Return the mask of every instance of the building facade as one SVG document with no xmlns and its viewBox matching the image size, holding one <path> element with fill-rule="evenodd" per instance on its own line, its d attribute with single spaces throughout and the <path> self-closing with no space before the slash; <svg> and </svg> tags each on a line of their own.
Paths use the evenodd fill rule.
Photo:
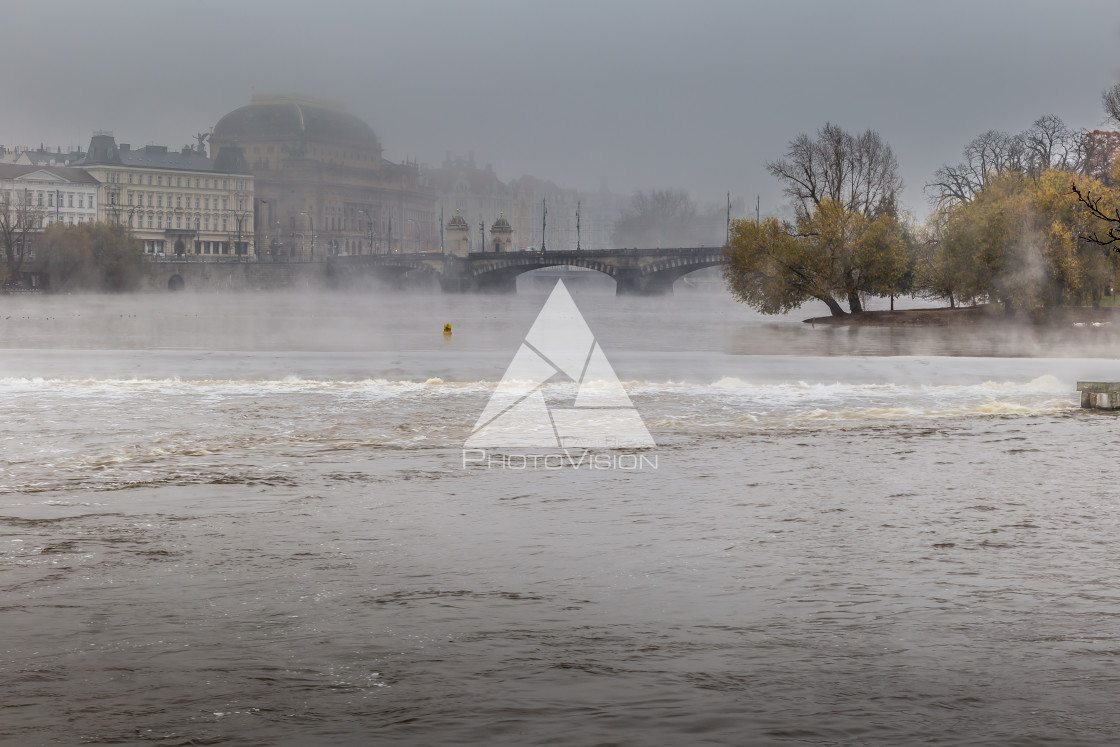
<svg viewBox="0 0 1120 747">
<path fill-rule="evenodd" d="M 35 230 L 43 229 L 54 223 L 77 225 L 89 221 L 97 220 L 100 184 L 94 177 L 83 169 L 57 166 L 40 166 L 16 164 L 0 164 L 0 209 L 9 214 L 20 210 Z"/>
<path fill-rule="evenodd" d="M 227 153 L 225 159 L 209 159 L 201 149 L 188 146 L 179 151 L 171 151 L 161 145 L 134 149 L 128 144 L 117 145 L 112 134 L 98 133 L 93 136 L 88 153 L 78 164 L 100 182 L 98 220 L 128 225 L 143 243 L 144 251 L 154 255 L 252 259 L 256 257 L 253 177 L 235 151 Z"/>
<path fill-rule="evenodd" d="M 211 131 L 211 149 L 220 158 L 229 147 L 239 149 L 254 176 L 258 207 L 261 213 L 259 238 L 263 252 L 275 259 L 314 259 L 332 255 L 351 255 L 368 253 L 440 251 L 438 208 L 433 190 L 424 183 L 417 163 L 396 164 L 383 158 L 381 144 L 370 125 L 334 104 L 296 96 L 254 96 L 250 104 L 223 116 Z"/>
</svg>

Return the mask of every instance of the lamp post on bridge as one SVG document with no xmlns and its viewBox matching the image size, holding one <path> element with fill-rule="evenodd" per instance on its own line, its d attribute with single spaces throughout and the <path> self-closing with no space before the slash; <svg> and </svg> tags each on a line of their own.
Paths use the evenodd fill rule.
<svg viewBox="0 0 1120 747">
<path fill-rule="evenodd" d="M 315 242 L 316 235 L 315 234 L 313 217 L 308 211 L 301 211 L 298 215 L 304 215 L 308 217 L 309 221 L 311 236 L 310 256 L 310 260 L 314 262 Z"/>
<path fill-rule="evenodd" d="M 358 212 L 366 214 L 368 229 L 368 236 L 370 244 L 370 251 L 371 255 L 374 254 L 374 239 L 373 222 L 369 212 L 364 209 L 359 209 Z M 358 254 L 362 254 L 360 250 Z"/>
<path fill-rule="evenodd" d="M 227 212 L 232 213 L 236 221 L 238 238 L 235 249 L 235 254 L 241 262 L 241 257 L 247 254 L 243 245 L 243 221 L 250 215 L 251 211 L 247 210 L 241 211 L 231 209 Z"/>
<path fill-rule="evenodd" d="M 254 254 L 259 262 L 261 258 L 261 252 L 262 234 L 260 229 L 261 223 L 261 206 L 269 204 L 269 200 L 265 199 L 257 198 L 257 208 L 254 212 Z M 267 211 L 265 211 L 264 215 L 267 215 Z M 264 219 L 267 223 L 267 217 Z"/>
</svg>

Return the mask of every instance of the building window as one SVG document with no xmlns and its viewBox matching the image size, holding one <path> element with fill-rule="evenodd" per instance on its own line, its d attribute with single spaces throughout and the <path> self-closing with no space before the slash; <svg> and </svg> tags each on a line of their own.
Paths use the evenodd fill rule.
<svg viewBox="0 0 1120 747">
<path fill-rule="evenodd" d="M 74 197 L 73 193 L 68 193 L 67 195 L 68 203 L 68 207 L 73 208 L 74 204 L 73 203 L 73 197 Z"/>
<path fill-rule="evenodd" d="M 181 177 L 177 177 L 176 180 L 176 184 L 177 188 L 182 186 L 182 181 Z"/>
<path fill-rule="evenodd" d="M 163 199 L 162 194 L 158 195 L 157 196 L 157 207 L 162 207 L 163 205 Z"/>
<path fill-rule="evenodd" d="M 130 214 L 128 220 L 128 224 L 129 228 L 133 228 L 133 216 L 134 215 Z"/>
<path fill-rule="evenodd" d="M 228 199 L 224 197 L 222 199 L 222 209 L 227 211 L 228 207 Z"/>
<path fill-rule="evenodd" d="M 222 219 L 222 229 L 220 229 L 224 232 L 228 230 L 227 224 L 227 220 L 224 216 Z"/>
<path fill-rule="evenodd" d="M 133 205 L 133 193 L 129 192 L 127 196 L 127 203 L 129 206 Z"/>
<path fill-rule="evenodd" d="M 153 226 L 153 218 L 151 214 L 149 214 L 147 222 L 147 226 L 150 230 Z"/>
<path fill-rule="evenodd" d="M 54 195 L 55 193 L 53 191 L 48 193 L 48 207 L 53 207 L 54 205 Z"/>
<path fill-rule="evenodd" d="M 200 198 L 196 196 L 195 198 L 195 202 L 194 206 L 196 210 L 201 208 L 200 207 Z"/>
<path fill-rule="evenodd" d="M 176 228 L 181 228 L 181 218 L 180 216 L 176 216 Z"/>
<path fill-rule="evenodd" d="M 150 187 L 152 184 L 152 176 L 150 173 L 147 178 L 147 183 Z"/>
<path fill-rule="evenodd" d="M 177 194 L 176 199 L 176 207 L 181 208 L 182 206 L 182 196 Z"/>
</svg>

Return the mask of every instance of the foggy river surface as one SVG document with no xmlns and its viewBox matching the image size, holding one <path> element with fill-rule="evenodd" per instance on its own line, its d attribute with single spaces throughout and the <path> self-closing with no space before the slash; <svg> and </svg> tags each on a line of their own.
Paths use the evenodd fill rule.
<svg viewBox="0 0 1120 747">
<path fill-rule="evenodd" d="M 525 283 L 519 296 L 201 295 L 0 298 L 0 742 L 7 744 L 311 745 L 316 744 L 1115 744 L 1120 741 L 1120 533 L 1115 416 L 1079 410 L 1074 384 L 1078 378 L 1120 379 L 1115 340 L 1106 330 L 1072 329 L 1053 334 L 809 327 L 794 317 L 762 318 L 715 291 L 652 299 L 617 298 L 595 287 L 572 287 L 574 297 L 658 445 L 655 469 L 485 469 L 463 463 L 462 445 L 545 299 L 546 287 Z M 545 398 L 570 397 L 570 387 L 548 384 Z"/>
</svg>

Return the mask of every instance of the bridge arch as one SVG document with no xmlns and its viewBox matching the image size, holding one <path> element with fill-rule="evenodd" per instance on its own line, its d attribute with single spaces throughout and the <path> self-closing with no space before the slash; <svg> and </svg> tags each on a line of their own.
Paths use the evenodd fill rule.
<svg viewBox="0 0 1120 747">
<path fill-rule="evenodd" d="M 617 268 L 596 258 L 588 257 L 550 257 L 547 253 L 543 254 L 525 252 L 496 257 L 492 260 L 477 262 L 470 269 L 473 285 L 483 291 L 516 292 L 516 280 L 518 276 L 535 270 L 556 267 L 579 267 L 603 274 L 615 279 Z"/>
<path fill-rule="evenodd" d="M 646 284 L 651 288 L 650 292 L 659 292 L 653 288 L 665 288 L 664 292 L 670 292 L 674 283 L 678 280 L 693 272 L 710 267 L 723 265 L 725 261 L 722 256 L 718 257 L 713 256 L 702 260 L 685 261 L 679 258 L 672 259 L 654 263 L 644 270 L 642 274 Z"/>
</svg>

